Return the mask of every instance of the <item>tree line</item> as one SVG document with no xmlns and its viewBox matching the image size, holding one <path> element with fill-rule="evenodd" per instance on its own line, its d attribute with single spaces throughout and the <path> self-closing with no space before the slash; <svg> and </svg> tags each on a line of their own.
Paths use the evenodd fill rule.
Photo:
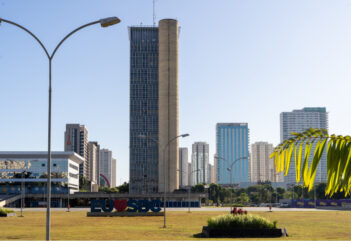
<svg viewBox="0 0 351 241">
<path fill-rule="evenodd" d="M 208 192 L 208 195 L 210 202 L 218 205 L 223 204 L 227 204 L 231 202 L 231 196 L 234 204 L 246 205 L 250 203 L 254 204 L 269 203 L 277 203 L 281 199 L 332 199 L 327 195 L 325 193 L 326 183 L 320 183 L 316 185 L 312 190 L 308 191 L 308 188 L 301 185 L 296 185 L 292 186 L 287 189 L 280 187 L 275 188 L 269 183 L 263 183 L 250 186 L 246 188 L 236 188 L 224 187 L 218 184 L 212 183 L 206 188 L 205 184 L 198 184 L 191 187 L 191 192 L 196 193 L 201 193 Z M 333 199 L 345 199 L 345 192 L 336 192 L 332 198 Z"/>
</svg>

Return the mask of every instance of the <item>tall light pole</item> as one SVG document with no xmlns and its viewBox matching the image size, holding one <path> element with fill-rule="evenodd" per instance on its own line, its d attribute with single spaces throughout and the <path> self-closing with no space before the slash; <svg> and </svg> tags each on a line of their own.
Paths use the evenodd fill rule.
<svg viewBox="0 0 351 241">
<path fill-rule="evenodd" d="M 230 183 L 233 190 L 232 172 L 232 168 L 235 163 L 240 160 L 247 159 L 247 156 L 243 156 L 245 157 L 240 157 L 236 159 L 231 163 L 230 168 L 225 169 L 230 172 Z M 230 201 L 231 199 L 230 211 L 232 211 L 232 191 L 233 191 L 232 189 L 230 193 L 231 194 Z M 217 156 L 214 157 L 217 159 L 221 159 L 227 162 L 228 163 L 229 163 L 225 158 Z"/>
<path fill-rule="evenodd" d="M 55 48 L 51 55 L 49 53 L 43 43 L 39 39 L 39 38 L 26 28 L 14 22 L 1 18 L 0 19 L 0 23 L 4 22 L 15 26 L 23 30 L 32 36 L 40 45 L 44 51 L 49 61 L 49 93 L 48 114 L 48 148 L 47 177 L 47 203 L 46 226 L 46 240 L 50 240 L 50 217 L 51 195 L 51 127 L 52 95 L 52 61 L 57 51 L 64 41 L 76 32 L 84 28 L 92 25 L 99 24 L 103 27 L 107 27 L 112 25 L 117 24 L 122 20 L 116 17 L 110 17 L 91 22 L 81 26 L 77 28 L 65 36 L 58 44 Z"/>
<path fill-rule="evenodd" d="M 67 199 L 67 212 L 70 212 L 70 194 L 69 183 L 67 183 L 68 194 Z"/>
<path fill-rule="evenodd" d="M 188 213 L 190 213 L 190 194 L 191 186 L 192 185 L 188 184 Z M 201 170 L 199 169 L 191 171 L 191 175 L 190 175 L 191 177 L 193 173 Z M 182 173 L 186 173 L 185 172 L 178 169 L 177 171 L 180 171 Z M 188 180 L 188 183 L 190 183 L 190 180 Z M 179 174 L 181 175 L 183 174 Z"/>
<path fill-rule="evenodd" d="M 181 134 L 183 135 L 179 135 L 169 140 L 167 144 L 163 147 L 162 152 L 163 150 L 164 170 L 164 205 L 164 227 L 162 228 L 166 228 L 166 165 L 165 152 L 171 142 L 175 141 L 176 139 L 181 137 L 183 138 L 189 136 L 189 134 Z M 158 144 L 160 143 L 156 140 L 150 137 L 144 135 L 140 135 L 137 137 L 145 139 L 150 139 Z"/>
<path fill-rule="evenodd" d="M 24 217 L 23 214 L 24 199 L 25 195 L 25 190 L 24 177 L 25 171 L 26 170 L 22 171 L 21 178 L 22 176 L 21 187 L 21 213 L 19 217 Z"/>
<path fill-rule="evenodd" d="M 190 197 L 191 185 L 189 185 L 188 194 L 188 213 L 190 213 Z M 200 171 L 200 169 L 196 169 L 198 170 L 194 170 L 192 171 L 190 176 L 192 176 L 193 173 L 196 172 Z"/>
</svg>

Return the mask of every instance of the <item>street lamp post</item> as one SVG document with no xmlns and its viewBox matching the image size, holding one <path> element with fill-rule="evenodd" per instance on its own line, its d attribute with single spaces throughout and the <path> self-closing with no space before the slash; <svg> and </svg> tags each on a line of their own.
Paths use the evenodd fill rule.
<svg viewBox="0 0 351 241">
<path fill-rule="evenodd" d="M 169 140 L 167 144 L 166 144 L 162 150 L 163 151 L 164 169 L 164 205 L 163 203 L 164 209 L 164 227 L 162 228 L 166 228 L 166 165 L 165 152 L 171 142 L 172 142 L 178 138 L 182 137 L 183 138 L 189 136 L 189 134 L 181 134 L 183 135 L 179 135 Z M 150 137 L 144 135 L 140 135 L 137 137 L 145 139 L 149 139 L 155 142 L 159 145 L 159 142 L 156 140 Z"/>
<path fill-rule="evenodd" d="M 191 185 L 189 184 L 188 187 L 188 213 L 190 213 L 190 197 Z M 193 173 L 201 170 L 199 169 L 191 171 L 191 175 L 189 176 L 192 176 L 192 172 Z M 185 172 L 178 169 L 177 171 L 180 171 L 182 173 L 186 173 Z M 190 180 L 188 180 L 188 184 L 189 182 L 190 183 Z M 183 174 L 179 174 L 181 175 Z"/>
<path fill-rule="evenodd" d="M 68 194 L 67 199 L 67 212 L 70 212 L 70 193 L 69 184 L 67 183 Z"/>
<path fill-rule="evenodd" d="M 25 171 L 23 171 L 21 175 L 22 179 L 21 184 L 21 213 L 19 217 L 24 217 L 23 214 L 24 199 L 25 195 L 24 193 L 25 193 L 24 177 L 24 175 Z"/>
<path fill-rule="evenodd" d="M 43 43 L 39 39 L 39 38 L 26 28 L 14 22 L 1 18 L 0 19 L 0 23 L 4 22 L 15 26 L 23 30 L 32 36 L 40 45 L 48 58 L 49 62 L 49 93 L 48 114 L 48 148 L 47 177 L 47 202 L 46 225 L 46 240 L 50 240 L 50 217 L 51 195 L 51 129 L 52 95 L 52 61 L 57 51 L 64 41 L 76 32 L 84 28 L 92 25 L 99 24 L 103 27 L 107 27 L 119 23 L 120 19 L 116 17 L 110 17 L 91 22 L 81 26 L 77 28 L 65 36 L 58 44 L 55 48 L 51 55 L 49 53 Z"/>
<path fill-rule="evenodd" d="M 191 185 L 189 185 L 188 194 L 188 213 L 190 213 L 190 197 Z M 194 170 L 192 171 L 190 176 L 192 176 L 193 173 L 196 172 L 200 171 L 200 169 L 196 169 L 198 170 Z M 189 182 L 190 184 L 190 181 Z"/>
<path fill-rule="evenodd" d="M 240 160 L 247 159 L 247 157 L 246 156 L 242 157 L 236 159 L 231 163 L 230 168 L 225 169 L 230 172 L 230 184 L 232 188 L 233 189 L 232 173 L 232 168 L 235 163 Z M 230 211 L 232 211 L 232 192 L 233 190 L 231 190 L 230 195 L 231 195 L 230 199 L 231 203 L 230 207 Z M 221 159 L 227 162 L 228 163 L 229 163 L 225 158 L 217 156 L 214 157 L 217 159 Z"/>
</svg>

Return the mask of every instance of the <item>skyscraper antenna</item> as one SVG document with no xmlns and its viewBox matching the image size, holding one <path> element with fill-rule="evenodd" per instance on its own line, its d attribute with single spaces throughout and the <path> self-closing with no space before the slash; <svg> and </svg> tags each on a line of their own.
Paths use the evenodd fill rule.
<svg viewBox="0 0 351 241">
<path fill-rule="evenodd" d="M 154 28 L 156 24 L 156 19 L 155 4 L 156 0 L 153 0 L 153 24 Z"/>
</svg>

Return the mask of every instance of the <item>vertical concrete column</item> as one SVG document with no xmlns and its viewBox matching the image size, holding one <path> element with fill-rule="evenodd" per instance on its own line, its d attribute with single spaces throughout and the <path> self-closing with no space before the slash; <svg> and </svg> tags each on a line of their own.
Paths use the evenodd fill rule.
<svg viewBox="0 0 351 241">
<path fill-rule="evenodd" d="M 166 150 L 164 155 L 163 151 L 168 142 L 173 138 L 179 135 L 178 118 L 178 24 L 176 20 L 170 19 L 166 19 L 159 21 L 159 104 L 159 192 L 171 192 L 175 189 L 179 188 L 179 176 L 177 172 L 179 164 L 178 139 L 173 141 Z M 166 173 L 164 170 L 164 165 L 166 165 Z M 164 181 L 166 175 L 166 184 Z"/>
</svg>

